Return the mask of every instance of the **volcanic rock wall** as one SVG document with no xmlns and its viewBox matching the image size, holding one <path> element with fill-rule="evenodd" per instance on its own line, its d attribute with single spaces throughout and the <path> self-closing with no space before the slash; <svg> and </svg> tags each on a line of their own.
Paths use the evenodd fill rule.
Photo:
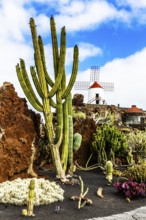
<svg viewBox="0 0 146 220">
<path fill-rule="evenodd" d="M 30 166 L 32 153 L 33 149 L 33 144 L 35 148 L 35 142 L 39 136 L 39 132 L 40 116 L 32 111 L 28 109 L 25 99 L 19 98 L 12 84 L 5 82 L 0 88 L 0 182 L 1 182 L 19 177 L 28 177 L 29 175 L 27 171 Z"/>
</svg>

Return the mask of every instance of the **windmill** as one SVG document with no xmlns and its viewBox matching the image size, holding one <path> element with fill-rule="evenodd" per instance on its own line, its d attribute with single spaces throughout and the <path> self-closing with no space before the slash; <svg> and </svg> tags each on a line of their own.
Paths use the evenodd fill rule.
<svg viewBox="0 0 146 220">
<path fill-rule="evenodd" d="M 91 69 L 90 76 L 90 80 L 89 82 L 81 81 L 76 81 L 74 85 L 74 90 L 88 90 L 88 103 L 97 104 L 104 104 L 106 103 L 104 97 L 104 92 L 113 92 L 114 90 L 114 84 L 109 82 L 99 82 L 99 80 L 100 68 L 97 66 L 92 66 Z"/>
</svg>

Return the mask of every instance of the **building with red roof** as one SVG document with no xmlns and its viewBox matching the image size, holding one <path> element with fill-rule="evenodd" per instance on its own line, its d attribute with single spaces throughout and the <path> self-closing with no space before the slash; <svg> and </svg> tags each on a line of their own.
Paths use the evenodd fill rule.
<svg viewBox="0 0 146 220">
<path fill-rule="evenodd" d="M 124 117 L 124 121 L 127 125 L 131 125 L 135 124 L 136 125 L 143 124 L 145 119 L 144 115 L 145 115 L 143 110 L 139 108 L 135 105 L 132 105 L 131 107 L 126 110 L 125 109 Z"/>
<path fill-rule="evenodd" d="M 104 104 L 105 100 L 104 99 L 104 90 L 100 84 L 95 81 L 89 88 L 88 95 L 88 103 L 97 104 Z"/>
</svg>

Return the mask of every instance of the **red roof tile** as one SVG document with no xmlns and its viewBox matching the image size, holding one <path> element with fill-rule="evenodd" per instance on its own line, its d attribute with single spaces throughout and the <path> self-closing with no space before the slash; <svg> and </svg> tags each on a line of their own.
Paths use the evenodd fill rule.
<svg viewBox="0 0 146 220">
<path fill-rule="evenodd" d="M 101 85 L 96 82 L 95 82 L 89 87 L 92 88 L 102 88 Z"/>
<path fill-rule="evenodd" d="M 135 106 L 137 105 L 132 105 L 132 107 L 127 110 L 126 109 L 126 113 L 143 113 L 143 110 L 140 109 Z"/>
</svg>

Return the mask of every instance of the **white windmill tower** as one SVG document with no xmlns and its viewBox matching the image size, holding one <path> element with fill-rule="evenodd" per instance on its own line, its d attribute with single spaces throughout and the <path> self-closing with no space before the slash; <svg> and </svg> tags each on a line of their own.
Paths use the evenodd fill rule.
<svg viewBox="0 0 146 220">
<path fill-rule="evenodd" d="M 88 90 L 88 103 L 95 104 L 106 104 L 106 102 L 104 96 L 104 92 L 113 92 L 114 90 L 114 85 L 113 83 L 105 82 L 99 82 L 99 78 L 100 68 L 97 66 L 92 66 L 91 69 L 90 76 L 90 80 L 89 82 L 81 81 L 76 81 L 74 85 L 74 89 L 77 90 Z"/>
</svg>

